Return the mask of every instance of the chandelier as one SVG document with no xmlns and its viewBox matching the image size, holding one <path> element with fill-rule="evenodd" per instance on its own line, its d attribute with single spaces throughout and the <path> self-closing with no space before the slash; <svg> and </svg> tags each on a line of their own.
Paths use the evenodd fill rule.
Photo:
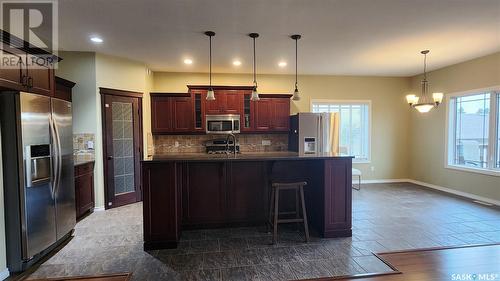
<svg viewBox="0 0 500 281">
<path fill-rule="evenodd" d="M 424 55 L 424 68 L 423 79 L 421 82 L 421 92 L 420 97 L 414 94 L 410 94 L 405 97 L 409 105 L 414 108 L 421 113 L 425 113 L 428 112 L 439 105 L 442 101 L 443 97 L 443 93 L 433 93 L 431 98 L 428 91 L 429 89 L 429 83 L 427 79 L 426 66 L 426 57 L 430 50 L 424 50 L 420 53 Z"/>
</svg>

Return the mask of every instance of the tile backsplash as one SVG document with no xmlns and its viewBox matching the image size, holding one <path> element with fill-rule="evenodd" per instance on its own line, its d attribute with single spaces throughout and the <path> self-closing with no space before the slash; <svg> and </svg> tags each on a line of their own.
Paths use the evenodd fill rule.
<svg viewBox="0 0 500 281">
<path fill-rule="evenodd" d="M 84 133 L 80 134 L 73 134 L 73 153 L 75 161 L 80 161 L 95 160 L 95 149 L 94 151 L 95 143 L 95 135 L 90 133 Z"/>
<path fill-rule="evenodd" d="M 205 152 L 205 141 L 218 138 L 225 138 L 224 134 L 220 136 L 214 135 L 153 135 L 153 148 L 154 154 L 179 153 L 196 153 Z M 280 151 L 287 151 L 288 147 L 288 134 L 240 134 L 236 136 L 240 144 L 240 150 L 243 152 L 257 152 Z"/>
</svg>

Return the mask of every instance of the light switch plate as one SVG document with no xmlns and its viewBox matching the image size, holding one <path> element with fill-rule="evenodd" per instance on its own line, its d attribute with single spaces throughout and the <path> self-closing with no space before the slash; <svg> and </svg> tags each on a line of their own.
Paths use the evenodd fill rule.
<svg viewBox="0 0 500 281">
<path fill-rule="evenodd" d="M 262 140 L 262 145 L 265 146 L 270 146 L 271 145 L 271 141 L 269 140 Z"/>
</svg>

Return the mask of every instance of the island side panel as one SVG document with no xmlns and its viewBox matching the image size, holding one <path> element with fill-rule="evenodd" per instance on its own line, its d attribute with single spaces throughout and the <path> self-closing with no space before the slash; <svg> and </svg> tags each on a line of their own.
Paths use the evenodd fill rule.
<svg viewBox="0 0 500 281">
<path fill-rule="evenodd" d="M 331 159 L 324 160 L 324 229 L 323 233 L 324 237 L 347 237 L 352 236 L 352 158 L 347 158 L 345 159 Z"/>
<path fill-rule="evenodd" d="M 164 248 L 175 248 L 179 239 L 180 231 L 180 193 L 179 186 L 176 181 L 176 164 L 173 162 L 165 162 L 163 163 L 142 163 L 143 187 L 143 208 L 144 230 L 144 246 L 145 250 L 159 249 Z"/>
</svg>

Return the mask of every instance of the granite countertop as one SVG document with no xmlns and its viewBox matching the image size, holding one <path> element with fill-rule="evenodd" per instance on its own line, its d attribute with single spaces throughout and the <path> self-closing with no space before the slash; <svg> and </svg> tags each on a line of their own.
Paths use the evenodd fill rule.
<svg viewBox="0 0 500 281">
<path fill-rule="evenodd" d="M 147 157 L 142 162 L 157 162 L 180 161 L 236 161 L 275 160 L 306 160 L 319 159 L 342 158 L 353 158 L 353 156 L 325 153 L 300 155 L 296 152 L 284 151 L 286 152 L 244 152 L 236 155 L 236 157 L 232 154 L 218 154 L 196 153 L 178 153 L 155 155 Z"/>
<path fill-rule="evenodd" d="M 95 162 L 95 160 L 74 160 L 74 166 L 84 165 L 85 164 Z"/>
</svg>

